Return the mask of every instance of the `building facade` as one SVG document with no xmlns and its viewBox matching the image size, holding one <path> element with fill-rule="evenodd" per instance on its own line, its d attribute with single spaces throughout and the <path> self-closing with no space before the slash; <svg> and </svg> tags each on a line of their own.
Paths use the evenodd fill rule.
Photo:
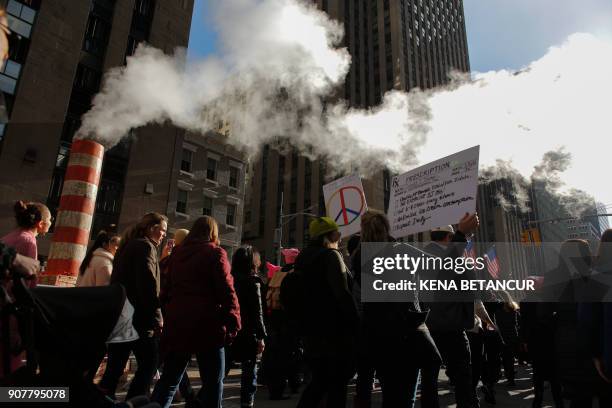
<svg viewBox="0 0 612 408">
<path fill-rule="evenodd" d="M 146 42 L 171 54 L 177 46 L 187 47 L 194 0 L 163 1 L 159 0 L 90 0 L 84 1 L 62 0 L 1 0 L 7 11 L 11 30 L 9 62 L 0 74 L 0 86 L 6 102 L 8 121 L 0 127 L 0 232 L 6 232 L 14 226 L 12 206 L 17 199 L 45 202 L 54 212 L 58 205 L 72 139 L 80 124 L 80 118 L 90 107 L 93 96 L 99 91 L 104 72 L 111 68 L 123 65 L 140 42 Z M 121 230 L 149 211 L 165 212 L 176 193 L 176 182 L 173 169 L 176 151 L 182 148 L 185 133 L 171 126 L 148 126 L 135 130 L 119 144 L 106 152 L 96 206 L 93 231 L 105 228 Z M 40 251 L 44 256 L 48 248 L 49 237 L 40 241 Z M 153 185 L 152 193 L 144 192 L 149 184 Z"/>
<path fill-rule="evenodd" d="M 364 108 L 378 105 L 387 91 L 394 89 L 406 91 L 416 88 L 425 89 L 448 83 L 451 71 L 468 73 L 470 68 L 462 0 L 355 0 L 314 0 L 313 4 L 344 25 L 345 34 L 344 43 L 352 56 L 352 65 L 343 87 L 336 92 L 337 97 L 346 100 L 350 106 Z M 283 214 L 300 214 L 283 222 L 283 247 L 303 247 L 307 238 L 307 226 L 311 216 L 301 213 L 326 214 L 322 194 L 322 185 L 330 180 L 324 162 L 307 158 L 292 150 L 267 146 L 251 165 L 252 179 L 247 193 L 244 232 L 244 240 L 256 246 L 271 259 L 275 259 L 278 251 L 277 234 L 282 197 Z M 391 175 L 389 171 L 382 169 L 362 181 L 369 209 L 388 210 Z"/>
</svg>

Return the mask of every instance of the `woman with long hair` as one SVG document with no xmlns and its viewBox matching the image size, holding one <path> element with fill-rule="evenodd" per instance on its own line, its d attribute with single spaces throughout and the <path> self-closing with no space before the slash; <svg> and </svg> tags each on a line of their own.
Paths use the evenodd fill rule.
<svg viewBox="0 0 612 408">
<path fill-rule="evenodd" d="M 92 245 L 87 252 L 85 257 L 82 262 L 80 267 L 76 285 L 77 287 L 100 286 L 107 286 L 110 282 L 113 266 L 113 261 L 121 240 L 120 236 L 116 234 L 110 234 L 105 231 L 101 231 Z"/>
<path fill-rule="evenodd" d="M 421 311 L 417 301 L 400 303 L 392 302 L 372 302 L 363 304 L 363 333 L 368 337 L 365 341 L 367 348 L 365 354 L 369 356 L 371 367 L 375 370 L 380 381 L 383 395 L 383 407 L 414 407 L 420 369 L 422 380 L 422 407 L 438 407 L 437 380 L 441 358 L 425 323 L 427 313 Z M 353 256 L 355 273 L 360 273 L 361 251 L 361 244 L 379 242 L 393 242 L 387 217 L 382 213 L 375 211 L 368 211 L 361 218 L 361 243 L 357 253 Z M 371 378 L 366 378 L 367 383 L 371 385 Z"/>
<path fill-rule="evenodd" d="M 257 356 L 262 354 L 265 346 L 266 329 L 264 323 L 264 316 L 261 292 L 263 283 L 257 272 L 261 264 L 259 252 L 250 245 L 245 245 L 236 250 L 232 258 L 232 273 L 240 307 L 241 329 L 231 347 L 230 360 L 241 362 L 241 407 L 249 408 L 254 406 L 255 393 L 257 388 Z"/>
<path fill-rule="evenodd" d="M 133 325 L 139 336 L 138 340 L 109 344 L 107 367 L 99 386 L 107 395 L 114 397 L 117 385 L 131 353 L 133 351 L 137 361 L 137 369 L 127 394 L 127 399 L 141 395 L 148 395 L 152 381 L 158 366 L 159 335 L 163 325 L 159 298 L 160 272 L 158 256 L 158 248 L 166 235 L 167 227 L 167 217 L 157 213 L 148 213 L 135 225 L 126 231 L 117 250 L 113 265 L 111 283 L 124 285 L 128 299 L 134 308 Z"/>
<path fill-rule="evenodd" d="M 47 206 L 40 203 L 19 201 L 14 205 L 15 219 L 16 217 L 17 228 L 0 239 L 1 242 L 15 249 L 18 254 L 32 258 L 37 260 L 38 254 L 36 237 L 46 235 L 52 225 L 53 219 Z"/>
<path fill-rule="evenodd" d="M 162 334 L 163 372 L 153 391 L 152 399 L 160 404 L 165 408 L 169 407 L 192 354 L 196 355 L 203 387 L 198 396 L 204 407 L 221 407 L 225 369 L 225 348 L 235 337 L 240 328 L 240 311 L 230 267 L 226 252 L 219 244 L 219 235 L 217 222 L 212 217 L 204 216 L 196 221 L 184 243 L 175 249 L 169 260 L 166 292 L 168 299 L 165 309 L 166 323 Z"/>
</svg>

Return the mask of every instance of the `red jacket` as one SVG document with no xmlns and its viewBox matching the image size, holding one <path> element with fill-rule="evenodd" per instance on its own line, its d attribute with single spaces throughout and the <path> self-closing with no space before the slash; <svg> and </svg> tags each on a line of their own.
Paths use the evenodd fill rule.
<svg viewBox="0 0 612 408">
<path fill-rule="evenodd" d="M 162 334 L 162 351 L 167 352 L 184 352 L 195 353 L 221 347 L 234 337 L 240 329 L 240 312 L 231 272 L 231 267 L 224 249 L 210 242 L 186 242 L 175 249 L 169 260 L 167 279 L 162 290 L 162 300 L 165 304 L 165 324 Z"/>
</svg>

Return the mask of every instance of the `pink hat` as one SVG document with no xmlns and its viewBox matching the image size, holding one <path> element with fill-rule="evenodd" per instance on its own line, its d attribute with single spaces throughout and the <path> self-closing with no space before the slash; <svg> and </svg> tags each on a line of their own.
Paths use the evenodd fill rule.
<svg viewBox="0 0 612 408">
<path fill-rule="evenodd" d="M 284 258 L 286 264 L 291 264 L 295 263 L 295 261 L 300 252 L 298 249 L 294 248 L 285 248 L 287 249 L 282 249 L 281 252 Z"/>
<path fill-rule="evenodd" d="M 281 270 L 281 267 L 276 265 L 274 265 L 267 261 L 266 264 L 266 265 L 268 272 L 268 278 L 272 278 L 273 275 L 280 270 Z"/>
</svg>

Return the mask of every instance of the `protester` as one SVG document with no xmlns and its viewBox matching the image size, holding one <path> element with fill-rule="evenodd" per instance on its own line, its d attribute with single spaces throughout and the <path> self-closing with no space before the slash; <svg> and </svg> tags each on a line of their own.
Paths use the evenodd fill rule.
<svg viewBox="0 0 612 408">
<path fill-rule="evenodd" d="M 362 334 L 364 338 L 361 345 L 365 347 L 360 353 L 359 374 L 357 392 L 360 406 L 368 406 L 374 372 L 379 378 L 382 390 L 384 407 L 414 407 L 420 369 L 422 381 L 421 406 L 427 408 L 438 407 L 437 380 L 441 362 L 441 358 L 425 323 L 427 313 L 421 310 L 417 296 L 410 302 L 371 302 L 363 304 L 363 327 Z M 361 218 L 361 244 L 379 242 L 391 242 L 389 222 L 383 213 L 368 211 Z M 361 247 L 353 255 L 353 270 L 358 276 L 361 272 Z"/>
<path fill-rule="evenodd" d="M 584 335 L 588 356 L 598 375 L 595 385 L 595 391 L 599 400 L 599 406 L 612 406 L 612 307 L 611 298 L 607 297 L 604 302 L 597 302 L 583 303 L 579 305 L 579 329 Z M 612 229 L 608 229 L 602 235 L 595 263 L 595 271 L 599 274 L 598 278 L 603 282 L 608 283 L 607 287 L 611 287 L 612 279 Z"/>
<path fill-rule="evenodd" d="M 534 279 L 536 291 L 528 293 L 525 299 L 521 302 L 520 307 L 521 312 L 520 335 L 523 349 L 527 352 L 532 365 L 532 378 L 534 389 L 534 400 L 531 408 L 541 408 L 544 396 L 544 381 L 549 381 L 555 407 L 560 408 L 564 406 L 560 379 L 555 360 L 555 328 L 556 324 L 555 313 L 555 304 L 541 301 L 547 297 L 541 295 L 543 279 Z"/>
<path fill-rule="evenodd" d="M 263 283 L 257 272 L 261 262 L 259 254 L 252 246 L 246 245 L 236 250 L 232 258 L 232 272 L 236 293 L 239 301 L 241 324 L 241 329 L 231 346 L 228 361 L 241 361 L 241 407 L 249 408 L 254 406 L 255 394 L 257 387 L 257 357 L 263 353 L 265 345 L 266 331 L 264 323 L 261 289 Z"/>
<path fill-rule="evenodd" d="M 165 245 L 160 258 L 160 266 L 163 266 L 163 261 L 172 253 L 173 249 L 182 244 L 188 235 L 190 230 L 184 229 L 177 229 L 173 235 L 173 239 L 167 241 L 166 245 Z"/>
<path fill-rule="evenodd" d="M 266 298 L 266 308 L 268 312 L 268 334 L 267 343 L 262 358 L 262 371 L 266 370 L 265 381 L 268 388 L 270 400 L 284 400 L 289 398 L 284 392 L 288 385 L 292 393 L 297 393 L 301 384 L 300 373 L 300 367 L 302 359 L 302 348 L 296 327 L 290 320 L 281 303 L 280 294 L 282 282 L 287 275 L 294 272 L 295 260 L 299 254 L 299 249 L 282 249 L 285 264 L 280 270 L 273 274 L 268 283 L 268 288 Z"/>
<path fill-rule="evenodd" d="M 80 267 L 76 285 L 77 287 L 100 286 L 107 286 L 110 282 L 113 266 L 113 261 L 121 240 L 120 236 L 101 231 L 91 247 L 87 252 L 85 257 L 82 262 Z"/>
<path fill-rule="evenodd" d="M 316 408 L 325 399 L 327 407 L 344 407 L 346 403 L 348 381 L 353 377 L 357 333 L 358 329 L 358 314 L 349 286 L 348 270 L 338 249 L 341 235 L 337 224 L 328 217 L 320 217 L 312 220 L 309 226 L 310 244 L 299 255 L 296 261 L 296 272 L 302 276 L 303 292 L 306 296 L 301 299 L 304 310 L 302 327 L 304 331 L 305 354 L 309 368 L 312 374 L 311 379 L 303 392 L 297 408 Z M 281 287 L 281 295 L 285 287 Z"/>
<path fill-rule="evenodd" d="M 503 345 L 502 358 L 504 370 L 504 374 L 508 382 L 508 386 L 515 386 L 515 357 L 517 356 L 519 348 L 519 306 L 508 292 L 500 290 L 499 294 L 503 303 L 496 311 L 495 316 L 495 320 L 500 331 L 501 336 L 503 340 Z"/>
<path fill-rule="evenodd" d="M 114 260 L 111 283 L 124 285 L 128 299 L 134 308 L 133 324 L 139 336 L 138 340 L 130 342 L 109 344 L 107 367 L 99 386 L 107 395 L 114 397 L 119 379 L 123 373 L 131 352 L 136 356 L 137 368 L 126 398 L 149 394 L 151 383 L 157 369 L 159 342 L 159 337 L 163 324 L 160 307 L 159 294 L 160 274 L 157 249 L 166 235 L 167 227 L 167 217 L 157 213 L 148 213 L 134 226 L 124 234 Z"/>
<path fill-rule="evenodd" d="M 494 325 L 481 299 L 475 299 L 475 308 L 474 327 L 466 331 L 469 343 L 470 351 L 470 360 L 472 367 L 472 386 L 474 390 L 474 395 L 477 395 L 477 390 L 481 378 L 483 382 L 483 391 L 485 395 L 485 399 L 494 404 L 495 399 L 494 394 L 490 389 L 490 384 L 488 387 L 488 381 L 486 372 L 487 366 L 487 356 L 485 353 L 485 347 L 486 337 L 488 333 L 487 330 L 495 326 Z"/>
<path fill-rule="evenodd" d="M 470 301 L 454 302 L 435 301 L 429 304 L 430 309 L 426 323 L 445 364 L 455 387 L 455 397 L 458 408 L 478 406 L 478 400 L 472 381 L 470 349 L 466 331 L 474 327 L 475 307 L 474 300 Z M 477 230 L 480 223 L 476 214 L 466 214 L 459 222 L 457 232 L 450 226 L 434 229 L 431 233 L 432 242 L 425 247 L 425 252 L 437 257 L 448 258 L 457 258 L 463 256 L 467 240 L 466 236 Z M 470 278 L 470 271 L 460 274 L 450 270 L 437 271 L 437 279 L 448 279 L 457 280 Z"/>
<path fill-rule="evenodd" d="M 189 230 L 185 229 L 177 229 L 173 235 L 173 239 L 167 241 L 160 259 L 160 296 L 162 315 L 165 320 L 165 303 L 168 299 L 164 292 L 166 291 L 168 286 L 167 284 L 168 268 L 170 257 L 174 249 L 181 245 L 189 234 Z M 197 396 L 191 385 L 187 372 L 186 371 L 179 385 L 179 389 L 175 395 L 173 401 L 178 402 L 184 400 L 188 405 L 195 404 Z"/>
<path fill-rule="evenodd" d="M 221 407 L 225 369 L 225 346 L 233 340 L 240 329 L 240 312 L 229 262 L 225 250 L 220 247 L 218 225 L 214 218 L 204 215 L 196 221 L 184 243 L 174 250 L 169 263 L 166 295 L 168 299 L 166 307 L 166 325 L 162 334 L 163 372 L 153 391 L 152 399 L 160 404 L 165 408 L 169 407 L 192 354 L 196 354 L 203 388 L 198 396 L 204 407 Z"/>
<path fill-rule="evenodd" d="M 589 282 L 592 269 L 592 254 L 588 242 L 583 240 L 574 239 L 565 241 L 560 247 L 559 265 L 554 272 L 557 277 L 567 278 L 567 284 L 560 297 L 562 301 L 556 304 L 555 355 L 565 398 L 571 401 L 570 408 L 588 408 L 592 406 L 592 399 L 599 395 L 599 377 L 591 359 L 588 355 L 588 347 L 585 336 L 579 337 L 575 334 L 579 331 L 577 294 L 576 289 Z"/>
<path fill-rule="evenodd" d="M 40 268 L 40 264 L 38 260 L 19 254 L 12 248 L 0 242 L 0 313 L 3 313 L 8 302 L 14 301 L 10 291 L 11 281 L 15 274 L 29 280 L 34 280 Z M 3 321 L 0 321 L 0 380 L 4 379 L 22 365 L 22 356 L 14 353 L 19 350 L 11 350 L 13 353 L 8 364 L 4 359 L 6 350 L 4 345 L 8 344 L 12 346 L 20 347 L 21 342 L 20 339 L 17 322 L 14 318 L 9 318 L 8 343 L 4 337 L 6 333 L 2 326 Z"/>
<path fill-rule="evenodd" d="M 18 254 L 29 257 L 33 259 L 38 259 L 37 241 L 36 237 L 46 235 L 52 225 L 53 219 L 49 210 L 44 204 L 33 202 L 18 201 L 14 206 L 14 210 L 18 228 L 1 238 L 0 241 L 9 246 L 15 249 Z"/>
</svg>

